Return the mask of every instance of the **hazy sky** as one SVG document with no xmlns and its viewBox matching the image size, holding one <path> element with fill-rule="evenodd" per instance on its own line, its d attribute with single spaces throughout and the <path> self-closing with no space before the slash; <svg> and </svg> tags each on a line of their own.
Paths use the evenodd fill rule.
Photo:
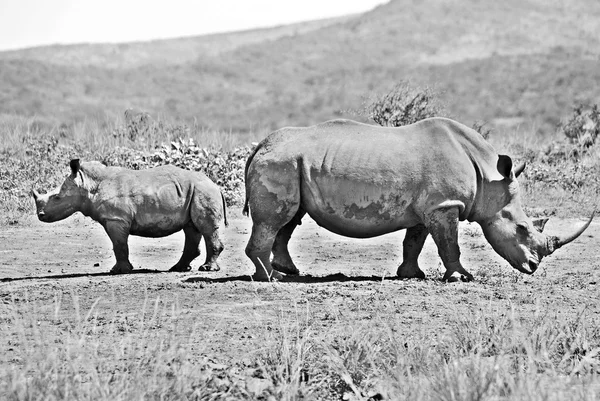
<svg viewBox="0 0 600 401">
<path fill-rule="evenodd" d="M 0 50 L 11 49 L 58 43 L 105 42 L 121 42 L 194 35 L 262 27 L 336 16 L 366 11 L 387 0 L 187 0 L 37 0 L 0 0 Z"/>
</svg>

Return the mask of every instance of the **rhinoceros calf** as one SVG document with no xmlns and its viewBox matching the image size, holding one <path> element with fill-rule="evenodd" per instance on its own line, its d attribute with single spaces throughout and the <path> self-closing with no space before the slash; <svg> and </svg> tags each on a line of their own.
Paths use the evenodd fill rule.
<svg viewBox="0 0 600 401">
<path fill-rule="evenodd" d="M 204 237 L 206 248 L 206 259 L 200 270 L 220 270 L 216 260 L 224 247 L 220 239 L 219 230 L 221 223 L 227 225 L 225 201 L 218 186 L 202 173 L 194 172 L 171 166 L 164 166 L 138 171 L 117 167 L 108 167 L 99 162 L 82 162 L 75 159 L 70 161 L 71 173 L 59 187 L 43 196 L 33 189 L 32 194 L 35 200 L 38 218 L 44 222 L 55 222 L 66 218 L 76 212 L 80 212 L 100 223 L 105 229 L 112 242 L 116 261 L 111 273 L 129 273 L 133 268 L 129 260 L 128 236 L 161 237 L 183 230 L 185 234 L 185 242 L 182 256 L 170 271 L 189 271 L 191 262 L 200 255 L 199 248 L 200 239 Z"/>
<path fill-rule="evenodd" d="M 281 277 L 280 273 L 299 274 L 288 252 L 288 241 L 304 215 L 308 214 L 322 227 L 345 236 L 360 238 L 372 237 L 403 229 L 407 230 L 403 245 L 403 260 L 396 274 L 404 278 L 425 278 L 417 260 L 427 236 L 431 234 L 446 269 L 444 280 L 472 280 L 473 276 L 463 268 L 459 259 L 458 224 L 461 220 L 476 221 L 494 250 L 521 272 L 533 274 L 543 257 L 576 238 L 588 227 L 593 217 L 577 232 L 560 237 L 546 236 L 522 210 L 517 177 L 523 170 L 524 164 L 514 168 L 510 157 L 498 154 L 479 133 L 457 122 L 443 118 L 431 118 L 408 126 L 396 128 L 373 126 L 346 120 L 336 120 L 305 128 L 285 128 L 272 133 L 257 146 L 247 161 L 245 174 L 246 188 L 245 214 L 251 213 L 253 229 L 245 251 L 256 267 L 253 279 L 264 280 Z"/>
</svg>

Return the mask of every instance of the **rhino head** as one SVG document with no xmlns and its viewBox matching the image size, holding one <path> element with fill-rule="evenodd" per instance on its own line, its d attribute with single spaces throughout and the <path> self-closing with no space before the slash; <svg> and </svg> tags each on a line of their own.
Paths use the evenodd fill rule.
<svg viewBox="0 0 600 401">
<path fill-rule="evenodd" d="M 543 257 L 550 255 L 557 249 L 579 237 L 589 226 L 594 216 L 595 210 L 588 221 L 580 228 L 571 233 L 560 236 L 550 236 L 543 233 L 543 229 L 547 219 L 542 219 L 534 221 L 527 216 L 521 206 L 518 183 L 516 179 L 524 169 L 525 162 L 513 169 L 511 160 L 509 156 L 500 155 L 498 163 L 498 170 L 505 179 L 492 182 L 488 197 L 491 203 L 495 203 L 490 199 L 502 199 L 506 204 L 494 215 L 478 221 L 482 228 L 484 235 L 495 251 L 509 262 L 511 266 L 523 273 L 532 274 L 536 271 Z"/>
<path fill-rule="evenodd" d="M 31 193 L 35 201 L 37 211 L 37 215 L 40 221 L 47 222 L 55 222 L 67 218 L 77 211 L 81 211 L 85 204 L 88 198 L 88 192 L 83 184 L 84 179 L 80 169 L 80 163 L 78 158 L 70 161 L 71 173 L 60 186 L 45 194 L 40 194 L 34 188 Z"/>
</svg>

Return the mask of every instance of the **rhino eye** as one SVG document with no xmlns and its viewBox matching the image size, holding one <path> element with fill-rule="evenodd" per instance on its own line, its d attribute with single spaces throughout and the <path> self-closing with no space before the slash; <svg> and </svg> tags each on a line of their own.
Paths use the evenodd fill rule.
<svg viewBox="0 0 600 401">
<path fill-rule="evenodd" d="M 517 230 L 523 232 L 528 232 L 528 225 L 525 223 L 517 223 Z"/>
</svg>

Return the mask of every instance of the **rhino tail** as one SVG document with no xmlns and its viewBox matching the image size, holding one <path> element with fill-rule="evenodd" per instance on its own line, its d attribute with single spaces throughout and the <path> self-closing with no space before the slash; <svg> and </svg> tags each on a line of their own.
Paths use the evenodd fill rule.
<svg viewBox="0 0 600 401">
<path fill-rule="evenodd" d="M 225 198 L 223 192 L 221 192 L 222 203 L 223 205 L 223 209 L 224 225 L 227 227 L 229 224 L 227 218 L 227 206 Z"/>
<path fill-rule="evenodd" d="M 242 212 L 244 216 L 249 216 L 249 185 L 247 184 L 247 180 L 248 170 L 251 163 L 258 150 L 262 148 L 263 142 L 260 142 L 253 150 L 248 158 L 246 162 L 244 173 L 245 188 L 246 194 L 244 206 Z"/>
</svg>

